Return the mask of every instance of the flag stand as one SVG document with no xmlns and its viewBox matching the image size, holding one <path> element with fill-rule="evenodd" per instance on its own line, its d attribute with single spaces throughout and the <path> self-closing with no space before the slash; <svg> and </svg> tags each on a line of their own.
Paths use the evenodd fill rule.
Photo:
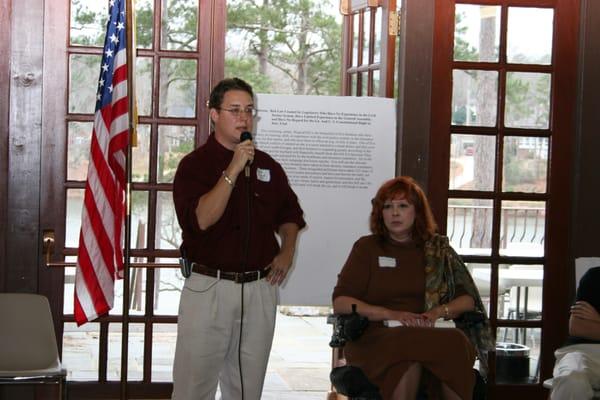
<svg viewBox="0 0 600 400">
<path fill-rule="evenodd" d="M 127 400 L 128 366 L 129 311 L 130 291 L 129 285 L 130 281 L 130 257 L 131 235 L 131 192 L 132 170 L 132 140 L 135 129 L 137 114 L 135 111 L 135 95 L 134 78 L 135 58 L 134 53 L 136 48 L 134 45 L 134 0 L 126 0 L 125 11 L 126 15 L 127 55 L 127 86 L 129 117 L 129 128 L 126 164 L 125 223 L 124 236 L 124 242 L 123 289 L 122 324 L 121 361 L 120 400 Z"/>
</svg>

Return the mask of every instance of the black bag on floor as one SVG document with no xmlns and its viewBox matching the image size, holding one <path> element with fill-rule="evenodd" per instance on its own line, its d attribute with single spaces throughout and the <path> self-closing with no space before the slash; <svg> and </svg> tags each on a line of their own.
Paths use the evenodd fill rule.
<svg viewBox="0 0 600 400">
<path fill-rule="evenodd" d="M 371 383 L 360 368 L 353 366 L 343 366 L 334 368 L 330 374 L 330 379 L 337 392 L 350 398 L 353 400 L 382 400 L 378 387 Z"/>
</svg>

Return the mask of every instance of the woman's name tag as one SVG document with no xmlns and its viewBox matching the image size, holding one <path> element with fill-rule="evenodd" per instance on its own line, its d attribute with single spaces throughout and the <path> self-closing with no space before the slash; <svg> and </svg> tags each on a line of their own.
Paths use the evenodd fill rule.
<svg viewBox="0 0 600 400">
<path fill-rule="evenodd" d="M 385 267 L 387 268 L 392 267 L 396 267 L 396 259 L 391 257 L 379 256 L 379 267 Z"/>
</svg>

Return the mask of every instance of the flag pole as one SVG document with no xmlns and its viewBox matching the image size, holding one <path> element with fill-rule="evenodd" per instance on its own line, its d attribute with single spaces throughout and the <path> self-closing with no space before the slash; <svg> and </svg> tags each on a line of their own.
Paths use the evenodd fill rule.
<svg viewBox="0 0 600 400">
<path fill-rule="evenodd" d="M 121 363 L 120 400 L 127 400 L 128 364 L 129 313 L 130 291 L 129 285 L 130 281 L 130 258 L 131 236 L 131 192 L 132 170 L 132 146 L 136 123 L 137 115 L 135 111 L 135 92 L 134 79 L 135 57 L 134 53 L 135 49 L 134 40 L 134 0 L 126 0 L 125 8 L 126 18 L 126 32 L 127 38 L 126 43 L 127 65 L 127 87 L 129 119 L 128 141 L 126 163 L 126 180 L 125 207 L 126 213 L 125 217 L 124 242 L 123 293 L 122 323 Z"/>
</svg>

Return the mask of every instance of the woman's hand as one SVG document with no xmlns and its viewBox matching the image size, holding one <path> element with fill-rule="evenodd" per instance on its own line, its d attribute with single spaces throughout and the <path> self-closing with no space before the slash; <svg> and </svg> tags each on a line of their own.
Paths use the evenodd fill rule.
<svg viewBox="0 0 600 400">
<path fill-rule="evenodd" d="M 403 311 L 390 310 L 388 320 L 397 320 L 401 322 L 404 326 L 415 327 L 432 327 L 434 321 L 430 320 L 426 318 L 421 314 Z"/>
<path fill-rule="evenodd" d="M 445 312 L 443 308 L 443 306 L 437 306 L 422 314 L 421 315 L 426 319 L 432 322 L 433 323 L 439 319 L 445 316 Z"/>
</svg>

